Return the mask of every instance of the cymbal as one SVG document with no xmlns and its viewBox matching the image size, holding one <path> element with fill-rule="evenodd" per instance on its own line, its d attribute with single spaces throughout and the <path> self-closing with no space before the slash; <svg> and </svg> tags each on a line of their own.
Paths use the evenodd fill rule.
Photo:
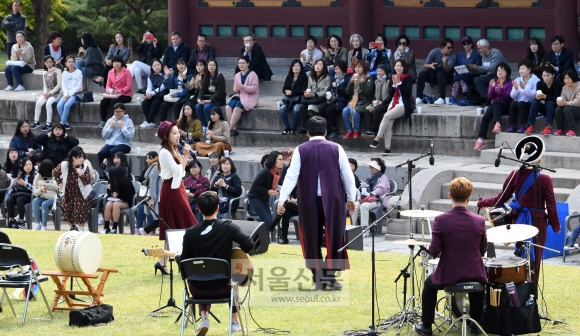
<svg viewBox="0 0 580 336">
<path fill-rule="evenodd" d="M 487 238 L 488 242 L 497 243 L 511 243 L 528 239 L 538 235 L 539 229 L 531 225 L 521 224 L 510 224 L 508 230 L 508 225 L 503 225 L 494 227 L 487 230 Z"/>
<path fill-rule="evenodd" d="M 414 209 L 412 210 L 405 210 L 400 212 L 401 217 L 402 216 L 416 218 L 428 218 L 435 217 L 439 215 L 443 214 L 443 212 L 432 210 L 428 210 Z"/>
<path fill-rule="evenodd" d="M 416 240 L 414 239 L 408 239 L 404 240 L 399 240 L 393 241 L 394 244 L 405 245 L 428 245 L 429 243 L 430 242 Z"/>
</svg>

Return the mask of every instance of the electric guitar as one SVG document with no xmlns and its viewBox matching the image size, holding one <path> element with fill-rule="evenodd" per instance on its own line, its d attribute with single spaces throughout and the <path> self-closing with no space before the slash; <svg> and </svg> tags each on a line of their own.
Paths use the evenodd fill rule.
<svg viewBox="0 0 580 336">
<path fill-rule="evenodd" d="M 252 279 L 254 270 L 253 262 L 247 253 L 243 252 L 239 247 L 232 248 L 231 257 L 231 272 L 233 281 L 237 282 L 238 286 L 243 287 L 247 286 Z M 146 256 L 154 258 L 171 257 L 175 257 L 177 253 L 172 251 L 168 251 L 158 247 L 151 247 L 149 248 L 143 248 L 142 251 Z"/>
</svg>

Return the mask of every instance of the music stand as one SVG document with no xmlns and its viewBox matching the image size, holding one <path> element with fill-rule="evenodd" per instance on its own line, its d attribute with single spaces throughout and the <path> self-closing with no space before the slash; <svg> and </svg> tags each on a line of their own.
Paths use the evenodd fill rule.
<svg viewBox="0 0 580 336">
<path fill-rule="evenodd" d="M 174 252 L 180 250 L 183 242 L 183 237 L 185 233 L 185 229 L 171 229 L 165 231 L 166 238 L 165 242 L 165 246 L 166 250 Z M 173 296 L 173 261 L 175 261 L 175 258 L 169 258 L 170 267 L 169 272 L 170 296 L 166 305 L 156 309 L 150 312 L 151 317 L 161 317 L 157 315 L 161 311 L 167 308 L 174 308 L 179 310 L 181 316 L 182 309 L 176 305 L 175 300 Z"/>
</svg>

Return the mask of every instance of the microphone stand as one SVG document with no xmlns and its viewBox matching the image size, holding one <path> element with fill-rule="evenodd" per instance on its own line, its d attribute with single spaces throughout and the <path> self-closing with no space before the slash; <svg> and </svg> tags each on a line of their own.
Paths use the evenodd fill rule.
<svg viewBox="0 0 580 336">
<path fill-rule="evenodd" d="M 150 316 L 155 317 L 161 317 L 157 315 L 161 311 L 167 308 L 173 308 L 178 309 L 180 313 L 179 316 L 181 316 L 182 309 L 178 306 L 176 304 L 175 300 L 173 296 L 173 261 L 175 261 L 175 258 L 169 258 L 170 267 L 169 274 L 170 282 L 169 280 L 170 286 L 170 296 L 166 305 L 156 309 L 150 312 Z M 171 228 L 164 219 L 159 216 L 153 208 L 148 203 L 144 203 L 148 208 L 159 220 L 163 222 L 167 229 L 170 230 Z"/>
<path fill-rule="evenodd" d="M 400 197 L 397 205 L 390 210 L 382 216 L 378 218 L 370 225 L 364 230 L 341 248 L 337 251 L 340 253 L 343 251 L 356 240 L 367 232 L 371 231 L 371 277 L 372 281 L 371 292 L 371 305 L 372 311 L 371 324 L 369 327 L 369 331 L 365 334 L 358 334 L 361 335 L 379 335 L 380 333 L 376 330 L 375 325 L 375 292 L 376 288 L 375 255 L 375 227 L 382 219 L 386 217 L 392 212 L 397 209 L 397 206 L 400 201 Z M 394 195 L 394 193 L 390 193 L 384 196 Z"/>
<path fill-rule="evenodd" d="M 412 170 L 416 166 L 412 163 L 423 158 L 431 155 L 431 153 L 427 153 L 413 159 L 409 159 L 405 162 L 395 166 L 395 168 L 399 168 L 405 165 L 407 165 L 407 169 L 408 185 L 409 199 L 408 210 L 412 210 Z M 409 217 L 410 228 L 411 226 L 412 217 Z M 411 233 L 411 239 L 413 234 L 413 230 L 411 230 L 410 235 Z"/>
</svg>

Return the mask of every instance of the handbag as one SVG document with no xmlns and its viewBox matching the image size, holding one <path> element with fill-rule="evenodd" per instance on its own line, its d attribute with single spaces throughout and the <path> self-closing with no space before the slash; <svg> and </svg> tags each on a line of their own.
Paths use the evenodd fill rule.
<svg viewBox="0 0 580 336">
<path fill-rule="evenodd" d="M 82 121 L 84 115 L 85 105 L 85 103 L 92 102 L 94 102 L 94 98 L 93 93 L 92 91 L 89 91 L 85 92 L 78 92 L 74 94 L 75 100 L 76 100 L 75 104 L 76 104 L 78 108 L 79 117 Z"/>
<path fill-rule="evenodd" d="M 75 326 L 82 327 L 100 324 L 103 323 L 108 323 L 114 321 L 113 311 L 113 307 L 107 304 L 103 304 L 83 309 L 78 309 L 70 311 L 69 316 L 69 326 Z"/>
<path fill-rule="evenodd" d="M 22 67 L 26 65 L 27 63 L 24 61 L 17 61 L 7 60 L 6 62 L 6 66 L 17 66 Z"/>
<path fill-rule="evenodd" d="M 164 98 L 163 96 L 164 101 L 172 103 L 178 102 L 177 101 L 181 98 L 176 96 L 175 97 L 171 97 L 171 93 L 169 94 L 164 95 Z"/>
<path fill-rule="evenodd" d="M 313 97 L 308 97 L 310 98 L 304 97 L 302 98 L 301 103 L 307 105 L 315 105 L 323 103 L 326 98 L 324 97 L 326 96 L 317 96 Z"/>
<path fill-rule="evenodd" d="M 287 97 L 289 96 L 285 96 L 281 99 L 284 104 L 285 105 L 289 107 L 289 106 L 296 105 L 301 103 L 302 96 L 293 96 Z"/>
<path fill-rule="evenodd" d="M 368 195 L 370 196 L 364 196 L 359 199 L 359 203 L 361 204 L 366 203 L 372 203 L 377 202 L 377 197 L 373 195 Z"/>
</svg>

